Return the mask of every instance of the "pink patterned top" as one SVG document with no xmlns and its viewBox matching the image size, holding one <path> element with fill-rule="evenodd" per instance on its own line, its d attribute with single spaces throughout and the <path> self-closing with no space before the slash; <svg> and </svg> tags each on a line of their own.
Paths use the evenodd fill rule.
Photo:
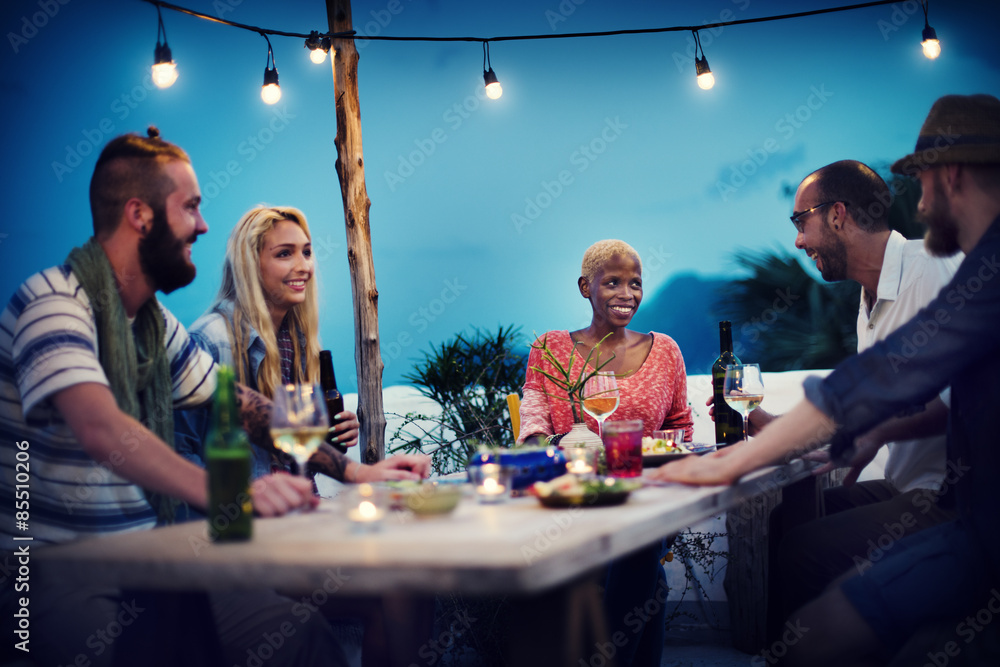
<svg viewBox="0 0 1000 667">
<path fill-rule="evenodd" d="M 636 372 L 618 380 L 621 398 L 619 408 L 608 418 L 612 420 L 643 419 L 645 436 L 662 428 L 686 428 L 686 442 L 693 439 L 693 422 L 691 409 L 686 397 L 687 383 L 684 362 L 679 348 L 673 339 L 663 334 L 652 332 L 653 344 L 648 356 Z M 538 367 L 553 375 L 559 375 L 537 348 L 533 347 L 530 353 L 520 409 L 520 441 L 530 435 L 539 433 L 549 435 L 568 432 L 574 423 L 569 402 L 548 396 L 562 396 L 562 390 L 532 367 Z M 547 346 L 561 364 L 567 363 L 574 344 L 567 330 L 547 332 Z M 597 422 L 589 415 L 584 414 L 585 422 L 594 433 L 598 432 Z"/>
</svg>

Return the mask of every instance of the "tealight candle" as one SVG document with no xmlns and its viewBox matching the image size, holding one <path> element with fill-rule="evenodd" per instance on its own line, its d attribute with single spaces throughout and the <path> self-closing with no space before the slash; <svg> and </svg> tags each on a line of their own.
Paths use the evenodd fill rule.
<svg viewBox="0 0 1000 667">
<path fill-rule="evenodd" d="M 590 475 L 594 473 L 594 455 L 591 449 L 581 447 L 566 449 L 566 456 L 567 460 L 566 467 L 568 473 L 579 475 Z"/>
<path fill-rule="evenodd" d="M 372 532 L 379 529 L 381 520 L 386 513 L 383 500 L 384 492 L 369 484 L 360 484 L 347 492 L 348 500 L 348 507 L 347 516 L 354 529 L 359 532 Z"/>
<path fill-rule="evenodd" d="M 483 464 L 479 466 L 471 466 L 470 471 L 474 483 L 477 496 L 480 502 L 486 504 L 498 503 L 504 501 L 508 495 L 509 477 L 509 471 L 507 471 L 498 464 Z"/>
</svg>

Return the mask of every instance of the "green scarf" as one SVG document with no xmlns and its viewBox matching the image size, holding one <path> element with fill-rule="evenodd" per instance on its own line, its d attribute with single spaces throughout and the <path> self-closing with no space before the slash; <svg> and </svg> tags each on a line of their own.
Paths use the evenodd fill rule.
<svg viewBox="0 0 1000 667">
<path fill-rule="evenodd" d="M 174 446 L 172 379 L 164 342 L 165 322 L 156 297 L 151 298 L 141 306 L 131 327 L 121 300 L 112 267 L 103 249 L 92 237 L 86 244 L 71 251 L 66 260 L 88 297 L 95 316 L 100 362 L 118 406 L 123 412 L 138 420 L 170 446 Z M 171 498 L 146 490 L 147 499 L 157 512 L 159 522 L 172 523 L 175 513 L 175 503 Z"/>
</svg>

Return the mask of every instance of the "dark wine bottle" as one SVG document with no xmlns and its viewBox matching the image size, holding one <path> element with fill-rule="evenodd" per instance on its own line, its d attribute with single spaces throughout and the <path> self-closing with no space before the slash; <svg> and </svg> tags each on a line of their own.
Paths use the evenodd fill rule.
<svg viewBox="0 0 1000 667">
<path fill-rule="evenodd" d="M 250 444 L 242 425 L 236 402 L 235 378 L 231 367 L 221 365 L 217 374 L 217 387 L 214 395 L 211 424 L 206 440 L 205 453 L 208 482 L 208 501 L 207 516 L 211 540 L 220 542 L 249 540 L 252 535 L 252 518 L 253 510 L 250 492 L 251 462 L 252 457 Z"/>
<path fill-rule="evenodd" d="M 332 426 L 341 421 L 334 416 L 344 411 L 343 397 L 337 388 L 331 352 L 323 349 L 320 353 L 320 381 L 331 425 Z M 326 442 L 343 454 L 347 454 L 347 447 L 334 441 L 334 434 L 328 433 Z"/>
<path fill-rule="evenodd" d="M 716 445 L 727 445 L 736 443 L 742 439 L 743 427 L 741 415 L 730 407 L 725 401 L 723 391 L 726 366 L 740 364 L 740 360 L 733 353 L 731 321 L 721 321 L 719 325 L 720 337 L 720 355 L 713 365 L 712 374 L 714 396 L 713 400 L 716 438 Z"/>
</svg>

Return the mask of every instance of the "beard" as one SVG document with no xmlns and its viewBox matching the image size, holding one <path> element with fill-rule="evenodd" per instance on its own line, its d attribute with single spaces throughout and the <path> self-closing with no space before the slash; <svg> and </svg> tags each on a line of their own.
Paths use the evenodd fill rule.
<svg viewBox="0 0 1000 667">
<path fill-rule="evenodd" d="M 153 207 L 153 219 L 150 233 L 140 240 L 138 248 L 140 265 L 145 275 L 156 289 L 166 294 L 191 283 L 196 275 L 196 267 L 187 258 L 185 245 L 196 241 L 197 233 L 188 239 L 180 239 L 175 236 L 169 225 L 164 207 Z"/>
<path fill-rule="evenodd" d="M 825 245 L 821 248 L 816 248 L 816 253 L 822 261 L 821 277 L 827 282 L 838 282 L 847 279 L 847 254 L 846 247 L 842 240 L 832 233 L 824 234 Z M 824 224 L 828 227 L 828 223 L 824 220 Z"/>
<path fill-rule="evenodd" d="M 935 177 L 933 187 L 933 206 L 928 210 L 922 213 L 918 212 L 917 221 L 926 226 L 927 230 L 924 241 L 925 247 L 930 254 L 937 257 L 945 257 L 952 256 L 960 250 L 958 239 L 958 227 L 955 219 L 951 212 L 950 207 L 946 208 L 947 198 L 940 183 Z"/>
</svg>

